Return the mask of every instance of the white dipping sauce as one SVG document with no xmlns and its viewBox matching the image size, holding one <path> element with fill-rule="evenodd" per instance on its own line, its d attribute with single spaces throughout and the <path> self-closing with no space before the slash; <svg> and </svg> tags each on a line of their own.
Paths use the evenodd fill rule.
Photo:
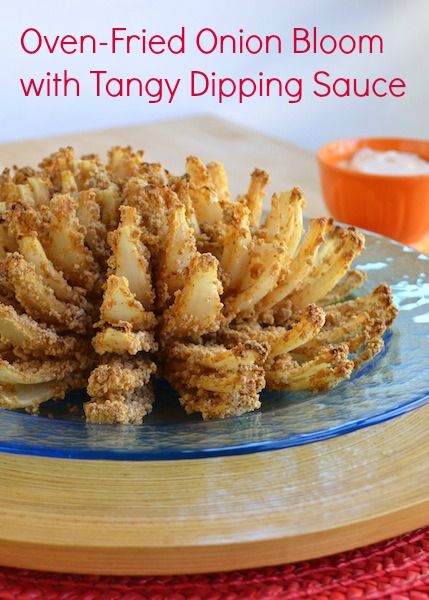
<svg viewBox="0 0 429 600">
<path fill-rule="evenodd" d="M 365 173 L 389 175 L 412 175 L 429 174 L 429 161 L 424 160 L 418 155 L 414 153 L 390 150 L 388 151 L 378 151 L 367 148 L 361 148 L 349 159 L 345 161 L 340 161 L 339 166 L 353 169 Z"/>
</svg>

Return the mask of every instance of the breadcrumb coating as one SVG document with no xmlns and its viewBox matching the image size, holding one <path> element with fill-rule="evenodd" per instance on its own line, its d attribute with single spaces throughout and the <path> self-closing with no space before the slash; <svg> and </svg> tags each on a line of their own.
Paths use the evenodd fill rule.
<svg viewBox="0 0 429 600">
<path fill-rule="evenodd" d="M 122 397 L 128 397 L 129 393 L 146 384 L 156 369 L 156 364 L 143 358 L 125 358 L 113 356 L 104 360 L 104 362 L 94 369 L 89 377 L 87 390 L 89 395 L 94 398 L 101 398 L 107 400 L 119 399 Z"/>
<path fill-rule="evenodd" d="M 353 261 L 364 249 L 364 236 L 354 228 L 339 227 L 327 218 L 311 219 L 306 232 L 303 221 L 304 195 L 298 187 L 272 195 L 269 213 L 263 218 L 263 202 L 270 176 L 259 168 L 253 171 L 247 191 L 233 201 L 228 186 L 228 176 L 221 162 L 205 163 L 196 156 L 187 157 L 184 174 L 172 175 L 161 164 L 145 162 L 143 151 L 127 147 L 112 147 L 105 164 L 95 153 L 78 158 L 71 147 L 61 148 L 40 162 L 39 169 L 26 167 L 3 170 L 0 179 L 0 406 L 37 412 L 41 403 L 51 398 L 62 398 L 71 389 L 86 386 L 90 399 L 84 406 L 86 420 L 93 423 L 141 423 L 154 403 L 153 377 L 164 377 L 176 388 L 185 411 L 201 413 L 203 419 L 237 416 L 260 407 L 260 393 L 265 387 L 290 391 L 305 389 L 320 392 L 336 385 L 383 349 L 383 335 L 398 314 L 389 287 L 382 283 L 373 292 L 357 299 L 348 297 L 364 282 L 365 274 L 352 268 Z"/>
<path fill-rule="evenodd" d="M 30 263 L 18 252 L 14 252 L 7 255 L 3 262 L 6 276 L 8 281 L 14 290 L 16 298 L 30 316 L 48 325 L 52 325 L 59 331 L 69 330 L 83 333 L 87 330 L 90 320 L 89 316 L 81 307 L 59 300 L 52 289 L 46 282 L 42 276 L 38 275 L 34 266 Z"/>
<path fill-rule="evenodd" d="M 153 332 L 145 331 L 141 331 L 133 332 L 126 329 L 120 329 L 112 327 L 107 327 L 96 334 L 92 340 L 93 347 L 97 354 L 103 355 L 107 353 L 136 355 L 139 352 L 156 352 L 158 348 Z"/>
<path fill-rule="evenodd" d="M 12 345 L 15 349 L 32 356 L 50 356 L 57 357 L 71 355 L 78 351 L 82 345 L 82 341 L 78 336 L 68 335 L 59 335 L 54 328 L 41 324 L 34 320 L 26 314 L 18 314 L 13 306 L 0 303 L 0 337 L 1 341 Z"/>
<path fill-rule="evenodd" d="M 131 395 L 120 399 L 110 399 L 103 402 L 90 401 L 85 404 L 85 413 L 87 421 L 93 423 L 141 424 L 145 416 L 151 412 L 153 403 L 155 399 L 152 386 L 148 385 L 141 388 L 137 388 Z"/>
<path fill-rule="evenodd" d="M 148 385 L 152 374 L 156 371 L 156 365 L 144 359 L 111 357 L 105 358 L 105 363 L 98 366 L 93 370 L 88 380 L 87 390 L 92 399 L 90 402 L 86 403 L 84 408 L 86 417 L 89 422 L 127 423 L 140 424 L 145 416 L 151 411 L 154 398 L 152 387 Z"/>
</svg>

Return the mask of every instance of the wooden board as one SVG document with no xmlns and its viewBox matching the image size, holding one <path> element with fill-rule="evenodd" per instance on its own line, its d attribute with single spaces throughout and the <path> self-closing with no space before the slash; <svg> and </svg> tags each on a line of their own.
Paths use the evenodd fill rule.
<svg viewBox="0 0 429 600">
<path fill-rule="evenodd" d="M 238 194 L 246 191 L 251 171 L 256 167 L 263 168 L 271 174 L 272 182 L 271 187 L 272 191 L 281 191 L 298 185 L 304 190 L 308 203 L 306 214 L 310 216 L 324 216 L 327 210 L 321 198 L 316 161 L 313 154 L 297 147 L 211 116 L 201 117 L 77 134 L 65 135 L 52 138 L 26 141 L 0 145 L 0 168 L 14 164 L 34 166 L 43 157 L 62 146 L 71 145 L 80 153 L 96 152 L 104 155 L 112 145 L 128 145 L 145 150 L 145 155 L 150 162 L 162 162 L 164 166 L 174 173 L 183 173 L 185 156 L 192 155 L 200 156 L 204 161 L 219 160 L 225 164 L 233 193 Z"/>
<path fill-rule="evenodd" d="M 165 574 L 190 573 L 263 566 L 316 557 L 378 541 L 429 523 L 429 405 L 402 417 L 325 442 L 294 448 L 233 457 L 177 461 L 129 462 L 81 461 L 0 454 L 0 564 L 37 569 L 87 573 L 122 574 Z M 113 144 L 129 144 L 146 149 L 148 161 L 161 161 L 173 171 L 182 172 L 184 155 L 197 154 L 205 160 L 220 159 L 227 165 L 233 190 L 236 194 L 247 186 L 248 174 L 256 165 L 271 172 L 274 189 L 280 190 L 299 184 L 305 191 L 309 202 L 307 216 L 326 214 L 320 195 L 315 160 L 310 153 L 209 116 L 191 119 L 17 143 L 0 146 L 0 164 L 33 164 L 60 145 L 74 145 L 79 152 L 103 152 Z"/>
<path fill-rule="evenodd" d="M 0 564 L 37 569 L 87 573 L 118 574 L 170 574 L 203 572 L 270 565 L 316 557 L 367 544 L 414 529 L 429 522 L 429 405 L 407 415 L 376 426 L 320 443 L 282 450 L 232 457 L 174 461 L 135 462 L 117 461 L 86 461 L 0 455 Z"/>
</svg>

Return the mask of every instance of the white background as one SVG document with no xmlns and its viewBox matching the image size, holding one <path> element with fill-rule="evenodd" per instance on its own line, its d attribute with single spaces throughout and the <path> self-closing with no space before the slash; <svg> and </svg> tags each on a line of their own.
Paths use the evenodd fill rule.
<svg viewBox="0 0 429 600">
<path fill-rule="evenodd" d="M 23 0 L 16 2 L 1 1 L 0 39 L 0 86 L 1 94 L 0 141 L 34 137 L 157 120 L 206 112 L 210 112 L 311 149 L 333 139 L 355 135 L 429 137 L 429 33 L 429 0 L 257 0 L 91 0 Z M 210 96 L 192 99 L 183 94 L 172 104 L 148 104 L 141 98 L 102 99 L 89 92 L 78 98 L 24 98 L 18 78 L 65 69 L 85 79 L 88 69 L 109 69 L 111 75 L 185 77 L 190 69 L 212 70 L 229 76 L 256 75 L 260 69 L 268 75 L 281 77 L 302 76 L 310 85 L 313 71 L 325 69 L 338 76 L 352 75 L 357 77 L 400 76 L 407 81 L 407 93 L 403 99 L 318 99 L 307 92 L 301 104 L 288 104 L 285 98 L 254 99 L 243 106 L 232 100 L 219 106 Z M 241 26 L 248 33 L 289 35 L 293 27 L 310 27 L 317 25 L 322 33 L 342 34 L 353 33 L 381 34 L 384 39 L 384 55 L 325 56 L 321 54 L 270 56 L 204 56 L 188 50 L 186 56 L 109 55 L 108 51 L 95 55 L 50 55 L 45 51 L 33 56 L 26 55 L 19 47 L 20 34 L 28 27 L 35 27 L 48 36 L 71 33 L 76 35 L 90 33 L 102 39 L 108 38 L 112 26 L 126 26 L 131 34 L 145 28 L 151 33 L 173 34 L 178 32 L 181 25 L 186 25 L 190 37 L 201 28 L 209 26 L 221 33 L 237 33 Z"/>
</svg>

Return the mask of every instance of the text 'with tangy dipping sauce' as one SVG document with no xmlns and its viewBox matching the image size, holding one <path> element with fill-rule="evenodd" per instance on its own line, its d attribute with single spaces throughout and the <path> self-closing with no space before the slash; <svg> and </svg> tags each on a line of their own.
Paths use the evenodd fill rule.
<svg viewBox="0 0 429 600">
<path fill-rule="evenodd" d="M 338 165 L 344 168 L 352 169 L 360 172 L 372 174 L 400 176 L 429 174 L 429 161 L 425 160 L 415 153 L 395 150 L 379 151 L 365 147 L 356 151 L 349 159 L 339 162 Z"/>
</svg>

